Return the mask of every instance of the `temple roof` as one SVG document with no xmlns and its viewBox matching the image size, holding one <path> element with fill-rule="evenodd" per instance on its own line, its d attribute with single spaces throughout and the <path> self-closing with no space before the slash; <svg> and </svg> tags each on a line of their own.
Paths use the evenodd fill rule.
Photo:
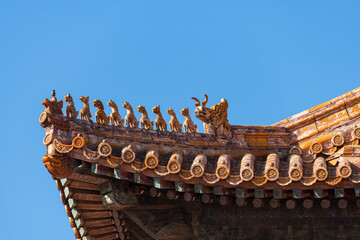
<svg viewBox="0 0 360 240">
<path fill-rule="evenodd" d="M 204 124 L 204 133 L 199 133 L 196 126 L 191 119 L 188 108 L 181 110 L 181 114 L 185 117 L 185 121 L 180 124 L 173 110 L 168 108 L 167 113 L 171 115 L 169 126 L 162 117 L 159 105 L 151 109 L 158 117 L 152 122 L 143 106 L 136 108 L 142 115 L 141 119 L 137 120 L 130 104 L 126 102 L 122 105 L 128 112 L 124 119 L 120 116 L 116 103 L 110 100 L 108 104 L 112 109 L 111 115 L 107 117 L 101 100 L 92 101 L 96 108 L 95 123 L 91 119 L 92 115 L 89 110 L 89 97 L 80 97 L 85 106 L 81 109 L 79 118 L 70 94 L 66 96 L 65 117 L 62 112 L 62 101 L 57 101 L 54 93 L 51 100 L 45 99 L 43 103 L 45 110 L 40 116 L 39 121 L 45 129 L 44 143 L 47 147 L 47 154 L 43 158 L 46 168 L 57 181 L 59 188 L 62 192 L 64 204 L 69 208 L 68 213 L 74 230 L 79 237 L 94 236 L 98 239 L 111 239 L 112 234 L 117 237 L 126 238 L 119 226 L 119 213 L 122 205 L 132 205 L 135 200 L 122 197 L 116 200 L 114 196 L 126 190 L 117 190 L 116 194 L 111 189 L 118 189 L 117 181 L 125 182 L 136 196 L 139 192 L 151 190 L 150 195 L 156 196 L 160 190 L 165 190 L 171 195 L 184 194 L 184 198 L 191 199 L 197 194 L 204 196 L 234 196 L 239 200 L 247 197 L 264 198 L 270 194 L 277 199 L 301 197 L 306 192 L 314 198 L 329 196 L 322 191 L 335 191 L 331 196 L 343 196 L 347 194 L 358 197 L 360 193 L 359 183 L 360 179 L 360 88 L 309 109 L 270 126 L 245 126 L 229 125 L 227 118 L 228 102 L 224 99 L 210 108 L 206 107 L 208 96 L 202 104 L 196 97 L 195 114 Z M 106 230 L 94 232 L 82 229 L 82 218 L 93 217 L 74 213 L 75 206 L 81 206 L 85 209 L 96 210 L 102 224 L 106 225 Z M 91 203 L 85 201 L 93 194 L 94 198 Z M 229 201 L 222 198 L 223 203 Z"/>
</svg>

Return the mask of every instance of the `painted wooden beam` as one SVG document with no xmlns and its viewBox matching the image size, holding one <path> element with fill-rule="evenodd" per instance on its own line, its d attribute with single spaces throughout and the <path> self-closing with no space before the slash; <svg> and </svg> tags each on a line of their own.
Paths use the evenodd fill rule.
<svg viewBox="0 0 360 240">
<path fill-rule="evenodd" d="M 120 205 L 116 199 L 116 197 L 115 192 L 109 192 L 109 193 L 102 195 L 102 204 L 109 208 L 113 209 L 116 206 L 120 206 Z"/>
<path fill-rule="evenodd" d="M 134 178 L 132 173 L 118 169 L 114 169 L 114 176 L 113 176 L 114 178 L 122 180 L 133 181 Z"/>
<path fill-rule="evenodd" d="M 134 182 L 137 183 L 144 185 L 147 185 L 152 186 L 153 184 L 153 180 L 151 178 L 139 173 L 135 173 L 133 174 L 134 178 Z"/>
<path fill-rule="evenodd" d="M 75 189 L 71 189 L 67 187 L 64 188 L 64 193 L 65 197 L 70 198 L 72 198 L 78 200 L 95 201 L 101 201 L 101 197 L 99 194 L 88 192 L 86 192 L 82 190 Z"/>
<path fill-rule="evenodd" d="M 355 195 L 356 197 L 360 197 L 360 187 L 356 187 L 355 189 L 354 187 Z"/>
<path fill-rule="evenodd" d="M 303 198 L 302 194 L 303 190 L 301 189 L 293 189 L 293 198 L 298 199 L 299 199 Z"/>
<path fill-rule="evenodd" d="M 274 209 L 279 207 L 280 205 L 280 200 L 278 199 L 273 198 L 271 199 L 270 199 L 269 203 L 270 207 Z"/>
<path fill-rule="evenodd" d="M 239 198 L 245 198 L 254 196 L 254 193 L 249 193 L 247 189 L 241 188 L 236 188 L 235 193 L 236 197 Z"/>
<path fill-rule="evenodd" d="M 63 178 L 59 180 L 62 186 L 65 187 L 69 185 L 71 181 L 72 180 L 70 180 L 67 178 Z"/>
<path fill-rule="evenodd" d="M 311 199 L 305 199 L 303 202 L 303 206 L 305 209 L 309 209 L 313 207 L 314 203 L 315 202 Z"/>
<path fill-rule="evenodd" d="M 260 188 L 256 188 L 255 191 L 255 198 L 266 198 L 267 196 L 266 190 Z"/>
<path fill-rule="evenodd" d="M 81 212 L 76 209 L 72 209 L 71 212 L 72 215 L 74 219 L 78 219 L 80 216 Z"/>
<path fill-rule="evenodd" d="M 322 199 L 320 204 L 322 208 L 326 209 L 330 207 L 331 203 L 331 201 L 327 199 Z"/>
<path fill-rule="evenodd" d="M 316 188 L 314 189 L 313 190 L 314 194 L 314 198 L 323 198 L 327 196 L 328 194 L 326 191 L 320 188 Z"/>
<path fill-rule="evenodd" d="M 242 207 L 246 205 L 247 204 L 247 200 L 244 198 L 236 198 L 236 204 L 240 207 Z"/>
<path fill-rule="evenodd" d="M 202 194 L 201 199 L 203 203 L 207 204 L 213 202 L 214 199 L 212 195 L 208 194 Z"/>
<path fill-rule="evenodd" d="M 253 206 L 256 208 L 259 208 L 263 206 L 264 204 L 264 200 L 259 198 L 255 198 L 254 200 L 253 198 L 252 204 L 253 202 Z"/>
<path fill-rule="evenodd" d="M 115 226 L 106 226 L 108 227 L 97 228 L 91 229 L 91 228 L 89 229 L 88 227 L 88 231 L 87 234 L 90 235 L 94 235 L 92 236 L 105 234 L 107 235 L 111 235 L 113 238 L 114 234 L 112 233 L 117 232 L 117 231 Z M 109 239 L 114 239 L 112 238 L 106 238 Z"/>
<path fill-rule="evenodd" d="M 195 184 L 194 187 L 194 192 L 197 193 L 201 194 L 208 193 L 213 193 L 213 189 L 207 186 L 199 184 Z"/>
<path fill-rule="evenodd" d="M 111 212 L 112 211 L 82 211 L 81 214 L 81 218 L 87 219 L 91 219 L 106 218 L 112 217 Z"/>
<path fill-rule="evenodd" d="M 194 193 L 186 192 L 184 194 L 184 200 L 187 202 L 194 201 L 196 198 Z"/>
<path fill-rule="evenodd" d="M 173 190 L 168 190 L 166 194 L 169 200 L 174 200 L 178 198 L 179 197 L 178 193 L 177 193 Z"/>
<path fill-rule="evenodd" d="M 187 184 L 183 182 L 177 181 L 175 181 L 175 190 L 178 192 L 190 192 L 194 191 L 194 186 L 190 184 Z"/>
<path fill-rule="evenodd" d="M 96 164 L 92 163 L 91 166 L 91 172 L 93 172 L 93 173 L 101 175 L 110 177 L 114 177 L 114 169 L 103 166 L 104 165 Z"/>
<path fill-rule="evenodd" d="M 110 218 L 107 219 L 95 220 L 88 221 L 80 218 L 81 219 L 75 219 L 75 223 L 76 227 L 80 228 L 81 227 L 99 227 L 106 226 L 114 224 L 114 220 Z"/>
<path fill-rule="evenodd" d="M 272 194 L 274 195 L 272 195 L 274 199 L 282 199 L 286 198 L 291 197 L 292 194 L 293 196 L 293 198 L 297 198 L 299 196 L 300 199 L 301 195 L 298 191 L 295 191 L 295 195 L 293 191 L 293 193 L 287 192 L 283 190 L 280 188 L 274 188 Z"/>
<path fill-rule="evenodd" d="M 100 188 L 100 194 L 103 195 L 107 193 L 115 191 L 115 187 L 113 183 L 114 182 L 107 182 L 107 183 L 100 185 L 99 190 Z"/>
<path fill-rule="evenodd" d="M 220 205 L 224 206 L 228 204 L 229 202 L 229 197 L 224 195 L 223 195 L 219 197 L 219 201 Z"/>
<path fill-rule="evenodd" d="M 291 199 L 290 199 L 288 200 L 287 200 L 285 204 L 288 209 L 294 209 L 296 207 L 296 203 L 295 200 Z"/>
<path fill-rule="evenodd" d="M 344 189 L 342 188 L 335 188 L 335 197 L 338 198 L 343 198 L 345 196 Z"/>
<path fill-rule="evenodd" d="M 224 187 L 220 186 L 214 186 L 214 194 L 217 195 L 221 195 L 219 196 L 223 195 L 227 195 L 228 193 L 228 189 Z"/>
<path fill-rule="evenodd" d="M 62 186 L 65 187 L 75 188 L 79 189 L 92 190 L 97 191 L 99 190 L 99 186 L 97 184 L 93 184 L 89 183 L 76 181 L 67 179 L 68 178 L 64 178 L 59 180 Z"/>
<path fill-rule="evenodd" d="M 345 199 L 341 199 L 337 201 L 339 202 L 337 203 L 339 208 L 342 209 L 343 209 L 347 208 L 348 204 L 348 201 Z"/>
<path fill-rule="evenodd" d="M 157 190 L 157 189 L 152 187 L 151 189 L 150 187 L 149 193 L 151 197 L 159 197 L 161 194 L 161 192 Z"/>
<path fill-rule="evenodd" d="M 60 195 L 63 205 L 66 205 L 67 203 L 67 197 L 66 199 L 65 195 L 63 191 L 59 193 L 61 194 Z"/>
<path fill-rule="evenodd" d="M 174 189 L 174 184 L 173 182 L 158 178 L 153 178 L 153 186 L 158 189 Z"/>
</svg>

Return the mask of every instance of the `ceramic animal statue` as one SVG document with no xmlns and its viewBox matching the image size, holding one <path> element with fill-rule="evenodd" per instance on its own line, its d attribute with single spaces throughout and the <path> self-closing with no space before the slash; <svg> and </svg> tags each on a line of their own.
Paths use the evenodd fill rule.
<svg viewBox="0 0 360 240">
<path fill-rule="evenodd" d="M 140 119 L 140 124 L 142 129 L 151 130 L 153 129 L 153 124 L 154 124 L 149 118 L 146 110 L 144 106 L 139 105 L 137 108 L 138 112 L 142 114 L 141 118 Z"/>
<path fill-rule="evenodd" d="M 106 125 L 109 124 L 109 118 L 104 111 L 104 107 L 101 101 L 99 100 L 94 100 L 93 103 L 95 108 L 97 108 L 97 112 L 96 110 L 95 115 L 96 122 L 102 124 Z"/>
<path fill-rule="evenodd" d="M 205 101 L 200 104 L 200 101 L 196 98 L 191 98 L 197 102 L 195 105 L 196 107 L 195 112 L 196 117 L 202 121 L 204 125 L 204 131 L 205 133 L 227 138 L 231 137 L 231 126 L 228 122 L 227 115 L 228 104 L 225 99 L 221 99 L 221 102 L 215 105 L 210 108 L 205 107 L 209 97 L 205 93 Z"/>
<path fill-rule="evenodd" d="M 111 125 L 116 126 L 123 126 L 124 121 L 121 117 L 118 111 L 118 108 L 116 104 L 113 100 L 109 100 L 108 105 L 112 110 L 112 111 L 109 117 L 110 117 Z"/>
<path fill-rule="evenodd" d="M 65 102 L 69 103 L 68 104 L 65 109 L 66 111 L 66 116 L 70 118 L 76 118 L 78 115 L 78 111 L 76 111 L 73 100 L 73 99 L 69 92 L 65 97 L 64 95 Z"/>
<path fill-rule="evenodd" d="M 127 110 L 127 115 L 125 116 L 126 126 L 129 127 L 134 128 L 138 127 L 139 122 L 138 121 L 134 114 L 132 106 L 127 102 L 125 100 L 125 103 L 121 105 Z"/>
<path fill-rule="evenodd" d="M 192 119 L 191 118 L 189 113 L 189 109 L 187 108 L 185 108 L 180 111 L 181 113 L 185 118 L 184 122 L 183 123 L 184 128 L 184 132 L 189 133 L 196 133 L 198 132 L 197 127 L 197 125 L 193 123 Z"/>
<path fill-rule="evenodd" d="M 90 111 L 89 102 L 89 96 L 83 97 L 85 96 L 81 96 L 80 99 L 81 103 L 82 101 L 84 105 L 83 107 L 80 111 L 80 116 L 81 120 L 89 121 L 90 122 L 94 122 L 91 119 L 92 116 Z"/>
<path fill-rule="evenodd" d="M 63 101 L 62 100 L 58 101 L 57 100 L 55 96 L 55 90 L 52 90 L 51 94 L 52 98 L 50 100 L 46 98 L 47 99 L 44 99 L 42 103 L 45 109 L 46 114 L 47 113 L 54 114 L 58 114 L 63 115 L 62 109 L 63 105 Z"/>
<path fill-rule="evenodd" d="M 171 108 L 169 109 L 166 110 L 166 111 L 171 117 L 169 124 L 170 128 L 171 131 L 174 132 L 182 132 L 182 124 L 180 124 L 173 109 Z"/>
<path fill-rule="evenodd" d="M 166 131 L 167 131 L 167 125 L 165 120 L 164 120 L 160 111 L 160 106 L 158 105 L 152 108 L 152 112 L 157 115 L 156 119 L 155 120 L 155 125 L 157 130 Z"/>
</svg>

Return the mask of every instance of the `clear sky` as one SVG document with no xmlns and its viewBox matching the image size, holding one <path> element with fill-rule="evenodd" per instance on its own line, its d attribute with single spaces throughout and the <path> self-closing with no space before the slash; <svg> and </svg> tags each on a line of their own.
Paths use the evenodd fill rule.
<svg viewBox="0 0 360 240">
<path fill-rule="evenodd" d="M 205 92 L 209 97 L 208 106 L 218 103 L 222 97 L 229 101 L 228 115 L 230 123 L 236 125 L 269 125 L 359 87 L 360 71 L 360 1 L 140 1 L 48 1 L 35 1 L 0 0 L 0 77 L 1 127 L 2 165 L 0 177 L 1 239 L 75 239 L 54 181 L 44 167 L 41 159 L 45 152 L 45 147 L 42 143 L 44 132 L 37 119 L 43 110 L 42 99 L 50 97 L 51 89 L 56 89 L 59 100 L 70 91 L 78 109 L 82 107 L 78 97 L 89 95 L 91 100 L 98 99 L 107 102 L 110 98 L 118 103 L 121 115 L 125 117 L 125 110 L 119 105 L 126 100 L 135 107 L 140 104 L 146 107 L 152 120 L 156 118 L 149 109 L 159 103 L 165 119 L 170 120 L 165 109 L 174 108 L 180 121 L 184 121 L 179 111 L 184 107 L 194 110 L 193 96 L 202 100 Z"/>
</svg>

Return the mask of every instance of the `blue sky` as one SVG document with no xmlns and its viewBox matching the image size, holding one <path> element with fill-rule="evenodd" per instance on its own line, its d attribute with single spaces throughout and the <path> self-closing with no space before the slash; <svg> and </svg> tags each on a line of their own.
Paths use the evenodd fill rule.
<svg viewBox="0 0 360 240">
<path fill-rule="evenodd" d="M 165 110 L 173 107 L 181 121 L 180 109 L 188 106 L 193 113 L 194 107 L 193 95 L 202 100 L 204 92 L 209 95 L 209 106 L 218 103 L 222 97 L 229 101 L 228 117 L 232 125 L 269 125 L 358 87 L 360 76 L 360 1 L 87 1 L 32 1 L 0 0 L 0 98 L 2 114 L 0 122 L 3 137 L 0 138 L 2 148 L 1 194 L 0 203 L 2 215 L 0 227 L 3 239 L 75 239 L 55 184 L 41 162 L 46 147 L 41 143 L 45 133 L 38 123 L 38 117 L 43 110 L 42 99 L 50 97 L 50 91 L 56 88 L 58 100 L 70 91 L 78 108 L 82 107 L 78 97 L 89 95 L 91 100 L 98 99 L 107 102 L 110 98 L 119 104 L 128 101 L 135 107 L 141 104 L 148 109 L 150 118 L 155 119 L 149 108 L 160 104 L 164 117 L 169 120 Z M 121 115 L 125 117 L 125 110 L 119 106 Z"/>
</svg>

